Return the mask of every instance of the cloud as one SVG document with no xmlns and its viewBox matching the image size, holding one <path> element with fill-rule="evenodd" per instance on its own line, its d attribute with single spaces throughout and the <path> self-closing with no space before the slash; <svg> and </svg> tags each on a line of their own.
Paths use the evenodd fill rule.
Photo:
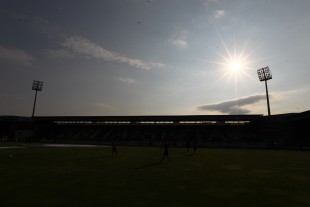
<svg viewBox="0 0 310 207">
<path fill-rule="evenodd" d="M 266 96 L 261 94 L 257 94 L 259 95 L 254 95 L 246 97 L 243 97 L 239 99 L 231 100 L 213 104 L 197 106 L 196 108 L 201 111 L 216 111 L 227 114 L 247 114 L 251 112 L 249 109 L 241 108 L 239 107 L 242 107 L 252 105 L 260 101 L 265 100 L 266 100 Z M 269 97 L 270 98 L 271 98 L 270 94 Z"/>
<path fill-rule="evenodd" d="M 177 35 L 176 36 L 169 39 L 168 42 L 172 43 L 171 44 L 180 48 L 187 48 L 188 46 L 187 40 L 188 32 L 185 30 L 182 31 Z"/>
<path fill-rule="evenodd" d="M 130 58 L 111 51 L 102 47 L 93 42 L 88 39 L 78 35 L 71 36 L 65 33 L 65 32 L 60 26 L 53 24 L 46 20 L 40 17 L 36 16 L 31 16 L 18 13 L 12 11 L 8 11 L 0 8 L 0 14 L 3 14 L 13 19 L 20 21 L 37 30 L 43 33 L 47 34 L 48 37 L 57 41 L 57 42 L 62 41 L 62 48 L 54 50 L 50 49 L 44 50 L 45 54 L 52 58 L 60 59 L 61 58 L 72 58 L 78 56 L 90 57 L 95 58 L 101 59 L 105 61 L 109 61 L 126 64 L 130 66 L 142 69 L 148 70 L 156 68 L 166 68 L 167 65 L 157 62 L 148 62 L 138 59 Z M 34 61 L 34 59 L 28 58 L 24 58 L 28 60 L 28 64 Z"/>
<path fill-rule="evenodd" d="M 216 20 L 221 18 L 225 16 L 226 15 L 226 11 L 224 10 L 215 10 L 217 11 L 213 11 L 211 17 L 211 19 Z"/>
<path fill-rule="evenodd" d="M 105 110 L 113 110 L 116 108 L 108 104 L 100 102 L 101 103 L 94 103 L 95 106 Z"/>
<path fill-rule="evenodd" d="M 24 50 L 16 48 L 7 48 L 0 46 L 0 59 L 13 62 L 24 65 L 29 66 L 33 64 L 34 61 L 35 63 L 35 58 L 34 58 L 27 54 Z"/>
<path fill-rule="evenodd" d="M 271 112 L 280 113 L 285 113 L 289 112 L 302 111 L 309 110 L 310 108 L 310 85 L 308 84 L 298 88 L 282 91 L 278 91 L 274 93 L 273 94 L 273 100 L 271 103 Z"/>
<path fill-rule="evenodd" d="M 128 77 L 127 78 L 117 77 L 116 80 L 126 83 L 134 83 L 137 82 L 133 79 Z"/>
<path fill-rule="evenodd" d="M 105 61 L 109 61 L 114 62 L 126 64 L 137 68 L 142 69 L 148 70 L 154 68 L 164 68 L 165 66 L 164 64 L 160 63 L 146 62 L 139 59 L 134 59 L 123 56 L 119 54 L 106 49 L 83 37 L 79 36 L 69 36 L 71 37 L 67 37 L 62 45 L 66 48 L 71 51 L 87 57 L 91 57 L 101 59 Z"/>
<path fill-rule="evenodd" d="M 64 49 L 47 49 L 43 50 L 43 52 L 48 58 L 55 59 L 69 59 L 74 58 L 74 55 L 68 51 Z"/>
<path fill-rule="evenodd" d="M 187 48 L 188 44 L 185 40 L 179 39 L 170 39 L 169 42 L 174 45 L 180 48 Z"/>
</svg>

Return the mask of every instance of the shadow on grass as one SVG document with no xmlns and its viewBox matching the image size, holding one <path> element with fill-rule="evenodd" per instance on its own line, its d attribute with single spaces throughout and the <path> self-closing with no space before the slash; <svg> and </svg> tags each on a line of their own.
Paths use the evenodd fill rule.
<svg viewBox="0 0 310 207">
<path fill-rule="evenodd" d="M 189 153 L 185 154 L 185 157 L 190 157 L 195 156 L 195 153 Z"/>
<path fill-rule="evenodd" d="M 136 168 L 139 169 L 143 169 L 153 167 L 161 164 L 163 162 L 158 161 L 153 163 L 143 165 L 143 166 Z"/>
<path fill-rule="evenodd" d="M 87 160 L 91 160 L 100 159 L 104 159 L 116 157 L 118 156 L 107 155 L 105 156 L 99 156 L 85 157 L 73 159 L 78 161 Z"/>
</svg>

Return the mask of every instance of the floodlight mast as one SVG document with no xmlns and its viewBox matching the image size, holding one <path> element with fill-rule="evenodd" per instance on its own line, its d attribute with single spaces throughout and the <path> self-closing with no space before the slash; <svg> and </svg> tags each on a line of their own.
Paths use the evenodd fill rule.
<svg viewBox="0 0 310 207">
<path fill-rule="evenodd" d="M 257 70 L 258 76 L 260 80 L 260 81 L 264 81 L 265 82 L 266 96 L 267 100 L 268 116 L 270 116 L 271 115 L 270 110 L 269 96 L 268 91 L 267 80 L 272 79 L 272 75 L 270 70 L 268 66 Z"/>
<path fill-rule="evenodd" d="M 42 91 L 43 83 L 44 82 L 40 81 L 35 80 L 33 81 L 32 90 L 33 90 L 37 91 L 35 93 L 34 106 L 33 104 L 32 119 L 34 116 L 36 104 L 37 94 L 38 91 Z"/>
</svg>

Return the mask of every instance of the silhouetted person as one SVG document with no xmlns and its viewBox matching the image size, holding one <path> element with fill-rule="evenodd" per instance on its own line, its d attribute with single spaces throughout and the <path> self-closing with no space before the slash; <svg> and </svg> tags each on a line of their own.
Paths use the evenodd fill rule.
<svg viewBox="0 0 310 207">
<path fill-rule="evenodd" d="M 171 158 L 169 156 L 169 146 L 168 142 L 165 142 L 164 146 L 164 150 L 162 159 L 159 161 L 163 161 L 165 157 L 167 157 L 171 163 Z"/>
<path fill-rule="evenodd" d="M 114 142 L 112 142 L 112 156 L 115 156 L 113 155 L 118 153 L 117 152 L 116 146 Z"/>
</svg>

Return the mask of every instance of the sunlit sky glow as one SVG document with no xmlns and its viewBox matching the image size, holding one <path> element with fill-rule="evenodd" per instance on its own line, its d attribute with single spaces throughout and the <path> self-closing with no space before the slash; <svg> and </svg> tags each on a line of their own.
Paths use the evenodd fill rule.
<svg viewBox="0 0 310 207">
<path fill-rule="evenodd" d="M 0 22 L 1 26 L 0 41 L 0 115 L 10 115 L 31 116 L 34 94 L 31 88 L 33 79 L 44 81 L 43 91 L 38 93 L 36 116 L 97 115 L 174 115 L 217 114 L 267 114 L 264 82 L 258 81 L 257 70 L 268 65 L 274 78 L 268 81 L 272 114 L 302 112 L 310 109 L 310 88 L 309 73 L 310 1 L 306 0 L 291 1 L 287 0 L 238 0 L 234 1 L 226 0 L 149 0 L 111 0 L 99 1 L 61 0 L 49 1 L 27 0 L 5 0 L 0 2 Z"/>
</svg>

